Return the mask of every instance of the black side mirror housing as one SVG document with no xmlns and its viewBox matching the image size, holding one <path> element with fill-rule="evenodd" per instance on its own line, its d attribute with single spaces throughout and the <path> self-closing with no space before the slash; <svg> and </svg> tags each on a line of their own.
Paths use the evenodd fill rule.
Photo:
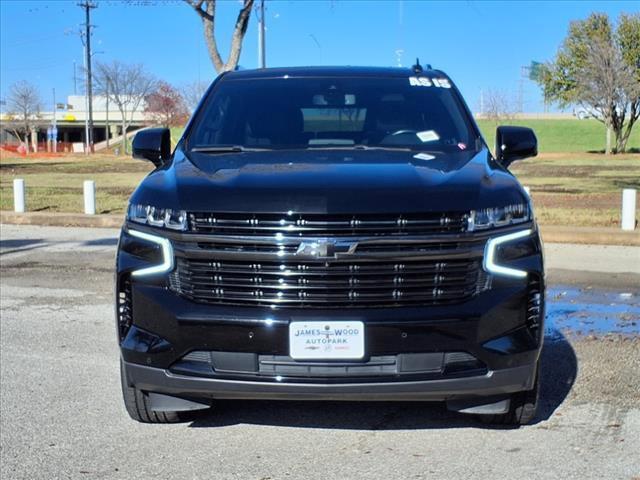
<svg viewBox="0 0 640 480">
<path fill-rule="evenodd" d="M 533 130 L 525 127 L 509 126 L 499 126 L 496 131 L 496 143 L 495 152 L 496 158 L 506 169 L 513 161 L 536 156 L 538 152 L 537 143 L 537 139 Z"/>
<path fill-rule="evenodd" d="M 169 161 L 171 156 L 171 139 L 170 130 L 166 128 L 150 128 L 138 132 L 133 139 L 132 148 L 132 154 L 133 158 L 151 161 L 156 167 L 160 167 Z"/>
</svg>

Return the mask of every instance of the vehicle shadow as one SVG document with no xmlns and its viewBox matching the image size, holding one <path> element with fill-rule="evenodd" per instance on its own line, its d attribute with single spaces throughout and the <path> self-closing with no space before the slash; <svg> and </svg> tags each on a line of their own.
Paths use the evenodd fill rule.
<svg viewBox="0 0 640 480">
<path fill-rule="evenodd" d="M 116 246 L 118 243 L 118 238 L 116 237 L 110 237 L 106 238 L 103 238 L 91 240 L 86 241 L 82 243 L 82 246 Z"/>
<path fill-rule="evenodd" d="M 37 238 L 30 239 L 10 239 L 0 240 L 0 255 L 5 255 L 25 251 L 36 249 L 47 245 L 45 240 Z"/>
<path fill-rule="evenodd" d="M 304 428 L 376 430 L 391 430 L 457 428 L 470 427 L 489 429 L 508 429 L 514 427 L 483 424 L 474 417 L 448 411 L 443 402 L 347 402 L 253 401 L 235 400 L 231 401 L 217 401 L 211 410 L 195 414 L 188 419 L 192 428 L 211 428 L 242 424 L 248 424 Z M 534 424 L 547 420 L 564 401 L 573 386 L 578 370 L 577 358 L 571 345 L 562 333 L 555 331 L 546 338 L 542 353 L 541 384 L 540 401 Z"/>
<path fill-rule="evenodd" d="M 4 239 L 0 240 L 0 255 L 5 255 L 38 249 L 50 246 L 58 242 L 56 242 L 39 238 L 27 238 L 23 239 Z M 86 247 L 107 247 L 116 246 L 118 242 L 118 237 L 104 237 L 106 238 L 101 238 L 89 240 L 82 242 L 81 246 Z"/>
<path fill-rule="evenodd" d="M 640 148 L 632 147 L 625 149 L 625 153 L 628 154 L 640 153 Z M 591 153 L 604 154 L 606 150 L 602 149 L 591 149 L 593 150 L 588 150 L 587 153 Z"/>
</svg>

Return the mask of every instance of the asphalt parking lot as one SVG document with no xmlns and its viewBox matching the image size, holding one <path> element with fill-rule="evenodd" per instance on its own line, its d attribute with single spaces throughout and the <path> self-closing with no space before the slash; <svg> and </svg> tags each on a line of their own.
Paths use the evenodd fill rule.
<svg viewBox="0 0 640 480">
<path fill-rule="evenodd" d="M 640 247 L 547 245 L 549 319 L 543 356 L 542 405 L 534 424 L 518 429 L 489 428 L 472 419 L 447 412 L 443 405 L 416 403 L 219 402 L 212 411 L 179 425 L 142 425 L 129 420 L 121 400 L 112 299 L 112 272 L 117 232 L 112 230 L 2 226 L 0 249 L 0 375 L 0 475 L 1 479 L 106 478 L 326 479 L 519 478 L 577 478 L 640 479 L 640 281 Z"/>
</svg>

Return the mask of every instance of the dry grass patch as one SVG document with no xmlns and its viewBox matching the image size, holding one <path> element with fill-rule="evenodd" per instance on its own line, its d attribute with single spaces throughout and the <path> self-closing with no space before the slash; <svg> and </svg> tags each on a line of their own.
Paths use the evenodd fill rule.
<svg viewBox="0 0 640 480">
<path fill-rule="evenodd" d="M 619 226 L 620 217 L 621 189 L 626 188 L 640 188 L 640 154 L 631 154 L 608 157 L 600 154 L 578 153 L 544 153 L 538 157 L 515 163 L 512 170 L 522 183 L 530 187 L 539 222 L 546 224 L 586 226 Z M 81 155 L 64 155 L 52 158 L 18 157 L 1 153 L 0 158 L 0 209 L 9 210 L 13 209 L 12 182 L 14 178 L 25 178 L 27 192 L 27 209 L 33 211 L 82 212 L 82 186 L 84 179 L 96 181 L 98 212 L 103 213 L 124 213 L 129 196 L 136 186 L 153 167 L 150 163 L 107 154 L 98 154 L 88 157 Z"/>
</svg>

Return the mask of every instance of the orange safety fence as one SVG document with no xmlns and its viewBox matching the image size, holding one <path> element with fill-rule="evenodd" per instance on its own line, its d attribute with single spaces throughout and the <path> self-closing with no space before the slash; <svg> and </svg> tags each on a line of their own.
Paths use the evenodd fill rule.
<svg viewBox="0 0 640 480">
<path fill-rule="evenodd" d="M 57 152 L 47 151 L 47 142 L 38 142 L 37 147 L 37 152 L 30 148 L 29 151 L 29 155 L 33 155 L 35 154 L 39 157 L 56 157 L 64 155 L 68 153 L 73 153 L 73 147 L 71 142 L 57 142 Z M 5 143 L 0 145 L 0 150 L 25 157 L 27 154 L 25 147 L 21 144 L 13 144 Z"/>
</svg>

